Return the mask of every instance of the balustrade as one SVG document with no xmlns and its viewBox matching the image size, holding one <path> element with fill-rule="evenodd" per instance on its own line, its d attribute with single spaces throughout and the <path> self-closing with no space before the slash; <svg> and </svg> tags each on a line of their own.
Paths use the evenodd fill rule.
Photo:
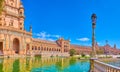
<svg viewBox="0 0 120 72">
<path fill-rule="evenodd" d="M 91 63 L 94 63 L 90 65 L 95 65 L 93 66 L 94 68 L 94 72 L 120 72 L 120 67 L 118 67 L 108 64 L 105 63 L 97 60 L 95 60 Z"/>
</svg>

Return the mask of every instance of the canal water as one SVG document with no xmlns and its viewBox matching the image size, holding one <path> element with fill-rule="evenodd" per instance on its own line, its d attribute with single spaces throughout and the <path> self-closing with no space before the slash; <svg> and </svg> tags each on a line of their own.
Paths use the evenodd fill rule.
<svg viewBox="0 0 120 72">
<path fill-rule="evenodd" d="M 0 72 L 89 72 L 90 65 L 89 60 L 80 60 L 73 58 L 40 58 L 37 57 L 33 58 L 3 58 L 5 59 L 1 58 L 0 61 Z"/>
</svg>

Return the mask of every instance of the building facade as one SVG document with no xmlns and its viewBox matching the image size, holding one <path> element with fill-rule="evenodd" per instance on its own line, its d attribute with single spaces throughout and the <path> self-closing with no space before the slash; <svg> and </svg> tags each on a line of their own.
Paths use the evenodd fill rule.
<svg viewBox="0 0 120 72">
<path fill-rule="evenodd" d="M 118 49 L 117 50 L 116 45 L 115 43 L 114 47 L 112 47 L 108 44 L 107 44 L 103 46 L 101 46 L 99 47 L 103 50 L 104 54 L 109 55 L 119 55 L 120 53 L 120 49 Z"/>
<path fill-rule="evenodd" d="M 25 20 L 24 12 L 24 8 L 20 0 L 5 0 L 3 3 L 3 10 L 0 16 L 0 54 L 5 56 L 10 55 L 32 55 L 41 54 L 43 56 L 69 56 L 68 50 L 70 49 L 70 44 L 69 40 L 65 40 L 62 38 L 59 39 L 55 42 L 51 42 L 43 40 L 40 40 L 32 38 L 32 28 L 30 25 L 30 30 L 28 33 L 24 28 L 24 18 Z"/>
<path fill-rule="evenodd" d="M 21 55 L 26 53 L 27 52 L 26 47 L 27 46 L 29 45 L 30 48 L 32 46 L 30 46 L 32 42 L 32 34 L 31 30 L 30 32 L 25 31 L 24 28 L 24 9 L 20 1 L 21 0 L 5 0 L 3 3 L 3 10 L 0 16 L 0 54 L 8 55 L 12 55 L 19 54 Z"/>
<path fill-rule="evenodd" d="M 92 49 L 90 46 L 86 46 L 74 45 L 69 46 L 72 48 L 70 49 L 75 49 L 76 50 L 76 54 L 79 55 L 83 54 L 87 55 L 91 55 Z"/>
</svg>

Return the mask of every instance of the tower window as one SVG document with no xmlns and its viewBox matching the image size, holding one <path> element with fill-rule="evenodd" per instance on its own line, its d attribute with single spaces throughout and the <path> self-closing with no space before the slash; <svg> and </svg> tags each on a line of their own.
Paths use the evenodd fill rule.
<svg viewBox="0 0 120 72">
<path fill-rule="evenodd" d="M 13 3 L 10 4 L 13 6 Z"/>
<path fill-rule="evenodd" d="M 19 29 L 22 30 L 22 28 Z"/>
<path fill-rule="evenodd" d="M 20 15 L 22 15 L 22 12 L 20 12 Z"/>
<path fill-rule="evenodd" d="M 4 23 L 4 26 L 6 26 L 6 23 Z"/>
<path fill-rule="evenodd" d="M 13 26 L 13 20 L 11 20 L 10 25 L 11 26 Z"/>
<path fill-rule="evenodd" d="M 19 24 L 22 25 L 22 23 Z"/>
</svg>

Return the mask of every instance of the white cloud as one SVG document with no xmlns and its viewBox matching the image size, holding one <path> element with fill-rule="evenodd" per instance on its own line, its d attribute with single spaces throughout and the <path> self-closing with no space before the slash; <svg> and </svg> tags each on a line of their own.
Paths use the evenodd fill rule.
<svg viewBox="0 0 120 72">
<path fill-rule="evenodd" d="M 82 38 L 79 38 L 76 40 L 83 41 L 86 42 L 84 41 L 89 41 L 90 39 L 86 37 Z"/>
<path fill-rule="evenodd" d="M 53 39 L 46 39 L 50 41 L 56 41 Z"/>
<path fill-rule="evenodd" d="M 56 38 L 57 40 L 60 36 L 61 35 L 57 35 L 53 34 L 55 35 L 49 34 L 47 32 L 43 31 L 41 32 L 32 34 L 39 39 L 42 39 L 51 41 L 55 41 Z"/>
<path fill-rule="evenodd" d="M 46 34 L 46 32 L 42 32 L 38 33 L 35 33 L 35 37 L 36 36 L 40 39 L 47 39 L 45 38 L 49 37 L 51 36 L 48 34 Z"/>
<path fill-rule="evenodd" d="M 98 42 L 97 44 L 100 45 L 102 44 Z"/>
<path fill-rule="evenodd" d="M 59 37 L 61 36 L 59 35 L 52 35 L 52 37 L 60 38 Z"/>
</svg>

